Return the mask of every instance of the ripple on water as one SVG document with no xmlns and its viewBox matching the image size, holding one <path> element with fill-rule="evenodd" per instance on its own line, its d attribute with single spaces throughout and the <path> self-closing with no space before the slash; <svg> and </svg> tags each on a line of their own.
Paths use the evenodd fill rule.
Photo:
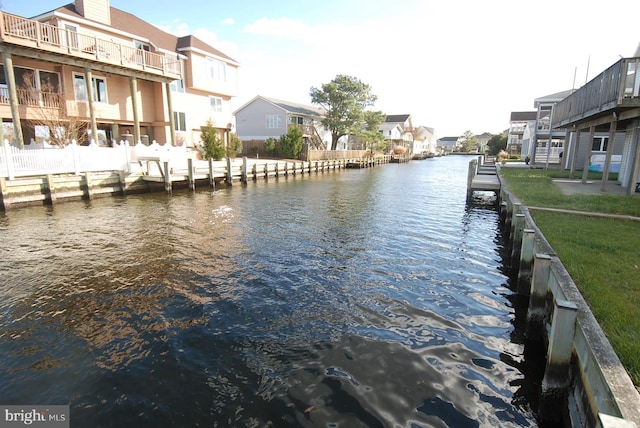
<svg viewBox="0 0 640 428">
<path fill-rule="evenodd" d="M 524 383 L 522 345 L 512 342 L 514 310 L 509 303 L 508 278 L 502 276 L 497 213 L 490 209 L 465 207 L 466 159 L 451 157 L 428 162 L 255 182 L 234 189 L 142 195 L 32 208 L 2 214 L 4 282 L 0 285 L 0 402 L 71 404 L 74 423 L 97 427 L 107 419 L 118 426 L 323 426 L 335 427 L 440 426 L 535 426 L 535 417 L 519 389 Z"/>
</svg>

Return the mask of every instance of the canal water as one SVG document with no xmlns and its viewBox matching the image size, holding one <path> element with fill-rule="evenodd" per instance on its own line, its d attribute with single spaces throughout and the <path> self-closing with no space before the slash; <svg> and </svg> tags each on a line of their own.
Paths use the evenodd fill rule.
<svg viewBox="0 0 640 428">
<path fill-rule="evenodd" d="M 489 204 L 465 205 L 468 157 L 452 156 L 408 163 L 258 181 L 221 189 L 135 195 L 12 210 L 0 215 L 2 281 L 0 285 L 0 405 L 71 404 L 71 427 L 269 427 L 292 426 L 337 427 L 537 427 L 528 372 L 500 231 L 498 212 Z"/>
</svg>

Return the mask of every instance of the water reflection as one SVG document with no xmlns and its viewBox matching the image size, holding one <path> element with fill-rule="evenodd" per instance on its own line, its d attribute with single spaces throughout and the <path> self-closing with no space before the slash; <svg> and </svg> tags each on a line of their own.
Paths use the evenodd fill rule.
<svg viewBox="0 0 640 428">
<path fill-rule="evenodd" d="M 18 210 L 0 215 L 6 281 L 0 285 L 0 402 L 72 404 L 72 426 L 489 426 L 535 426 L 528 393 L 536 387 L 528 383 L 512 294 L 502 262 L 497 213 L 490 207 L 468 208 L 465 203 L 466 158 L 450 158 L 377 168 L 254 182 L 231 189 L 132 196 Z"/>
</svg>

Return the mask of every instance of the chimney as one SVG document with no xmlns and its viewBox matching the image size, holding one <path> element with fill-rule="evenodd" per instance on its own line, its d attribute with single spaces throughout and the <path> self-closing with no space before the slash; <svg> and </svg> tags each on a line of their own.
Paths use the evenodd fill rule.
<svg viewBox="0 0 640 428">
<path fill-rule="evenodd" d="M 110 9 L 109 0 L 75 0 L 75 6 L 76 12 L 84 17 L 84 18 L 102 23 L 111 26 L 110 15 Z"/>
</svg>

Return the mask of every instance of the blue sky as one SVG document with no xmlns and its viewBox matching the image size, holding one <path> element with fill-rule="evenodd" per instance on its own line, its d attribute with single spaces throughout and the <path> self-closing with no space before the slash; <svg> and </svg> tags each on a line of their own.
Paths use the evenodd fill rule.
<svg viewBox="0 0 640 428">
<path fill-rule="evenodd" d="M 234 100 L 234 110 L 257 95 L 310 104 L 309 91 L 312 86 L 319 87 L 339 74 L 349 74 L 370 85 L 378 100 L 374 108 L 389 114 L 411 113 L 414 124 L 435 128 L 438 137 L 462 135 L 467 129 L 475 134 L 486 132 L 497 133 L 508 128 L 510 112 L 533 110 L 534 98 L 565 90 L 580 86 L 623 56 L 632 57 L 640 42 L 637 20 L 640 15 L 640 0 L 620 0 L 611 5 L 595 0 L 541 0 L 528 2 L 505 0 L 399 0 L 388 2 L 373 0 L 223 1 L 201 0 L 111 0 L 110 4 L 178 35 L 193 34 L 240 62 L 239 96 Z M 59 7 L 72 1 L 40 0 L 0 0 L 3 11 L 29 17 Z"/>
</svg>

